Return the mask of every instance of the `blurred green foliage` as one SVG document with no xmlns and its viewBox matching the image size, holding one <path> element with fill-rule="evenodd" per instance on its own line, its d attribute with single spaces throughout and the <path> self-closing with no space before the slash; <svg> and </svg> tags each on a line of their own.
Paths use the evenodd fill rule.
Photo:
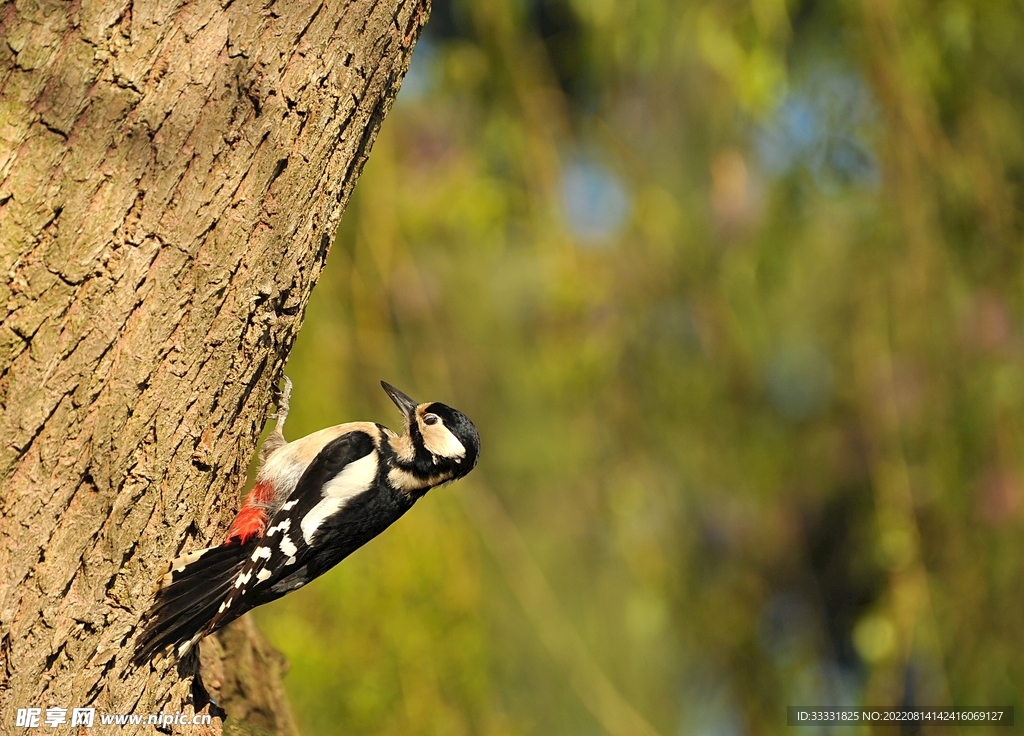
<svg viewBox="0 0 1024 736">
<path fill-rule="evenodd" d="M 563 0 L 437 2 L 398 101 L 388 117 L 343 222 L 288 368 L 295 382 L 291 437 L 355 418 L 399 423 L 377 380 L 390 380 L 420 400 L 445 400 L 473 417 L 483 437 L 482 464 L 465 482 L 430 493 L 405 519 L 315 584 L 257 613 L 264 628 L 293 663 L 286 683 L 306 734 L 693 734 L 721 736 L 783 732 L 786 704 L 1020 705 L 1021 665 L 1024 360 L 1021 285 L 1021 211 L 1024 174 L 1024 13 L 1018 3 L 997 1 Z"/>
</svg>

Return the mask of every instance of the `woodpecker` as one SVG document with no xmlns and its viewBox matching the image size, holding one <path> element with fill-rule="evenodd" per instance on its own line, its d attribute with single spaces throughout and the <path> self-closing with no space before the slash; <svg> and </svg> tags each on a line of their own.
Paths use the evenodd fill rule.
<svg viewBox="0 0 1024 736">
<path fill-rule="evenodd" d="M 309 583 L 385 530 L 433 488 L 466 476 L 477 463 L 480 445 L 477 428 L 464 414 L 440 402 L 419 403 L 383 380 L 380 385 L 404 415 L 404 432 L 400 435 L 380 424 L 363 421 L 336 425 L 287 443 L 283 434 L 292 384 L 286 376 L 278 401 L 277 424 L 261 450 L 257 480 L 221 545 L 188 553 L 172 561 L 157 582 L 155 599 L 132 657 L 136 665 L 144 664 L 160 651 L 174 644 L 179 658 L 193 648 L 199 640 L 256 607 L 272 601 Z"/>
</svg>

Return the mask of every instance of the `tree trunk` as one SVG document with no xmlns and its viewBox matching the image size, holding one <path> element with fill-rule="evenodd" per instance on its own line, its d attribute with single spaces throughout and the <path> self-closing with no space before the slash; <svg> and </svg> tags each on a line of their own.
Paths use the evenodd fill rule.
<svg viewBox="0 0 1024 736">
<path fill-rule="evenodd" d="M 0 412 L 0 731 L 13 730 L 18 708 L 69 708 L 93 706 L 98 714 L 187 711 L 197 662 L 168 659 L 136 671 L 128 665 L 132 642 L 160 566 L 179 553 L 219 542 L 238 505 L 239 493 L 278 379 L 344 208 L 384 116 L 392 103 L 429 7 L 429 0 L 353 0 L 347 3 L 144 0 L 114 2 L 38 0 L 0 3 Z M 240 732 L 292 730 L 279 685 L 280 660 L 245 620 L 202 648 L 207 684 L 229 714 L 250 722 Z M 189 734 L 220 733 L 218 718 L 210 728 L 186 727 Z"/>
</svg>

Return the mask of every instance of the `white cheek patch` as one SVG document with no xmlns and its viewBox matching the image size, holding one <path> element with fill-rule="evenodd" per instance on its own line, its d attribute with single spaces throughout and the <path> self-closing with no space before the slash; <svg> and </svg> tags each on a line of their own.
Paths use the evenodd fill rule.
<svg viewBox="0 0 1024 736">
<path fill-rule="evenodd" d="M 425 447 L 434 456 L 449 459 L 463 458 L 466 454 L 466 450 L 463 444 L 441 423 L 430 427 L 421 427 Z"/>
<path fill-rule="evenodd" d="M 310 545 L 317 530 L 326 519 L 336 513 L 352 498 L 370 488 L 376 477 L 378 466 L 376 453 L 372 452 L 366 456 L 349 464 L 336 476 L 324 485 L 322 500 L 308 512 L 301 522 L 300 526 L 305 542 Z"/>
</svg>

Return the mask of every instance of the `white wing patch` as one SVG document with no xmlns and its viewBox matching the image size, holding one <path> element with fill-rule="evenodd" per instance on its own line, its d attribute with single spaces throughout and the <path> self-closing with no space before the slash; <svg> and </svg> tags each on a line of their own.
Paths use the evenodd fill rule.
<svg viewBox="0 0 1024 736">
<path fill-rule="evenodd" d="M 284 536 L 280 543 L 281 552 L 288 557 L 294 557 L 298 549 L 288 536 Z"/>
<path fill-rule="evenodd" d="M 289 498 L 294 491 L 302 475 L 323 448 L 332 441 L 345 434 L 356 431 L 363 431 L 373 436 L 378 431 L 375 424 L 363 422 L 353 422 L 329 427 L 283 445 L 266 458 L 258 471 L 257 480 L 272 481 L 275 491 L 275 498 L 279 500 Z M 290 510 L 296 502 L 292 501 L 284 506 L 284 510 Z"/>
<path fill-rule="evenodd" d="M 336 513 L 352 498 L 370 488 L 377 474 L 378 464 L 376 452 L 372 452 L 366 456 L 349 464 L 336 476 L 323 486 L 323 499 L 306 514 L 301 523 L 303 537 L 307 544 L 311 544 L 314 535 L 324 520 Z"/>
<path fill-rule="evenodd" d="M 282 532 L 286 532 L 290 527 L 291 523 L 291 519 L 286 518 L 276 525 L 268 529 L 266 533 L 267 536 L 273 535 L 279 531 Z M 289 510 L 292 505 L 293 507 L 295 503 L 294 501 L 290 502 L 290 505 L 286 504 L 283 510 Z"/>
</svg>

